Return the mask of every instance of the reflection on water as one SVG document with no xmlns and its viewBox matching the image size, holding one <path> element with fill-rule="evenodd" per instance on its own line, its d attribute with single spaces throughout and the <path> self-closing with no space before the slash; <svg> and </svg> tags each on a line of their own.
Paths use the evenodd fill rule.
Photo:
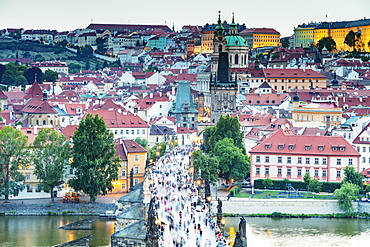
<svg viewBox="0 0 370 247">
<path fill-rule="evenodd" d="M 332 246 L 347 247 L 370 246 L 370 220 L 342 219 L 282 219 L 260 218 L 246 218 L 247 226 L 247 236 L 248 246 L 263 247 L 299 247 L 312 246 L 327 247 Z M 0 216 L 0 247 L 11 247 L 18 246 L 33 247 L 50 246 L 59 244 L 92 234 L 93 238 L 90 242 L 90 246 L 110 246 L 110 237 L 114 230 L 114 221 L 100 221 L 98 217 L 93 223 L 93 230 L 66 230 L 58 229 L 58 227 L 86 218 L 81 216 Z M 225 230 L 235 237 L 235 232 L 238 231 L 239 218 L 226 218 Z"/>
<path fill-rule="evenodd" d="M 247 238 L 248 246 L 285 246 L 283 247 L 310 246 L 341 246 L 346 247 L 353 246 L 370 246 L 370 220 L 356 219 L 286 219 L 256 218 L 246 218 L 247 224 Z M 235 231 L 238 231 L 239 218 L 227 218 L 225 228 L 226 232 L 235 227 Z"/>
<path fill-rule="evenodd" d="M 109 246 L 110 242 L 110 236 L 114 230 L 114 221 L 101 221 L 97 217 L 93 223 L 93 230 L 69 230 L 57 229 L 61 226 L 86 218 L 82 216 L 2 216 L 0 219 L 0 247 L 28 246 L 32 247 L 51 246 L 74 240 L 92 233 L 93 237 L 90 242 L 90 246 Z"/>
</svg>

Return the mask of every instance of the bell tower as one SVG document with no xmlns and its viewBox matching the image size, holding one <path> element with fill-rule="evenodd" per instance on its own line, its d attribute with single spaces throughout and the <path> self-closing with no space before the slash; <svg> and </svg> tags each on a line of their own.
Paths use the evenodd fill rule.
<svg viewBox="0 0 370 247">
<path fill-rule="evenodd" d="M 214 31 L 214 40 L 213 38 L 214 51 L 211 58 L 212 65 L 211 68 L 211 73 L 215 74 L 217 72 L 217 68 L 219 52 L 221 52 L 225 51 L 226 46 L 225 31 L 221 21 L 221 13 L 219 10 L 217 25 Z"/>
</svg>

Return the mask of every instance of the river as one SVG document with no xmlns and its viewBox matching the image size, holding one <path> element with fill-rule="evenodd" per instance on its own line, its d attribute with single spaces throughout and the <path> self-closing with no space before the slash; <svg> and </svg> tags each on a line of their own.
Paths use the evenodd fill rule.
<svg viewBox="0 0 370 247">
<path fill-rule="evenodd" d="M 345 247 L 356 246 L 370 246 L 370 220 L 356 219 L 282 219 L 260 218 L 246 218 L 247 226 L 248 247 L 273 247 L 282 246 L 287 247 L 320 246 L 324 247 L 333 246 L 341 246 Z M 98 217 L 93 223 L 93 230 L 67 230 L 57 229 L 62 226 L 87 217 L 77 216 L 0 216 L 0 247 L 23 247 L 35 247 L 50 246 L 63 243 L 81 237 L 92 234 L 93 238 L 90 242 L 90 246 L 110 246 L 110 235 L 113 233 L 114 221 L 100 221 Z M 233 234 L 238 228 L 239 218 L 226 218 L 225 230 Z"/>
</svg>

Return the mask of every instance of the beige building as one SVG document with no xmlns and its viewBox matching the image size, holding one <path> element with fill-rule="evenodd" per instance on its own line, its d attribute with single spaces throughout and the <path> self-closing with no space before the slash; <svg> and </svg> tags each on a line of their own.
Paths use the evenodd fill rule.
<svg viewBox="0 0 370 247">
<path fill-rule="evenodd" d="M 132 187 L 144 181 L 145 168 L 147 159 L 147 150 L 134 141 L 132 140 L 124 140 L 119 143 L 115 145 L 116 153 L 122 161 L 121 165 L 119 168 L 118 180 L 114 181 L 113 184 L 114 188 L 112 193 L 122 193 L 130 191 L 130 174 L 132 173 L 133 177 L 133 181 Z"/>
</svg>

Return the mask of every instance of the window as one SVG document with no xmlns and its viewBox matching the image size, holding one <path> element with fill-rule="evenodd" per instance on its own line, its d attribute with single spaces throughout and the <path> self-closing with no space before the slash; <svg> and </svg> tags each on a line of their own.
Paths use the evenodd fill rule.
<svg viewBox="0 0 370 247">
<path fill-rule="evenodd" d="M 320 176 L 318 175 L 319 173 L 319 171 L 320 170 L 316 169 L 314 171 L 314 176 L 316 177 Z"/>
<path fill-rule="evenodd" d="M 131 130 L 131 134 L 134 135 L 135 131 L 134 133 L 134 130 Z"/>
<path fill-rule="evenodd" d="M 311 170 L 307 169 L 304 171 L 309 174 L 311 172 L 309 171 Z"/>
<path fill-rule="evenodd" d="M 319 158 L 315 158 L 315 163 L 313 164 L 319 164 Z"/>
<path fill-rule="evenodd" d="M 291 168 L 287 168 L 287 176 L 291 176 Z"/>
<path fill-rule="evenodd" d="M 129 130 L 126 130 L 126 135 L 129 135 Z"/>
<path fill-rule="evenodd" d="M 332 151 L 338 151 L 338 147 L 336 146 L 332 146 Z"/>
<path fill-rule="evenodd" d="M 265 156 L 265 163 L 269 163 L 269 156 Z"/>
<path fill-rule="evenodd" d="M 324 150 L 324 146 L 319 146 L 318 149 L 319 151 L 323 151 Z"/>
<path fill-rule="evenodd" d="M 366 163 L 366 157 L 362 157 L 362 163 Z"/>
<path fill-rule="evenodd" d="M 138 136 L 140 134 L 140 130 L 138 128 L 137 133 Z"/>
<path fill-rule="evenodd" d="M 139 167 L 135 166 L 137 167 L 134 167 L 134 174 L 138 174 L 139 172 Z"/>
<path fill-rule="evenodd" d="M 287 163 L 291 163 L 291 157 L 287 157 Z"/>
<path fill-rule="evenodd" d="M 302 176 L 302 169 L 298 169 L 297 171 L 297 175 L 300 176 Z"/>
<path fill-rule="evenodd" d="M 126 170 L 122 170 L 121 172 L 121 176 L 124 177 L 126 177 Z"/>
<path fill-rule="evenodd" d="M 341 159 L 339 158 L 337 158 L 337 163 L 335 164 L 340 165 L 341 165 Z"/>
<path fill-rule="evenodd" d="M 145 129 L 142 130 L 142 135 L 145 135 Z"/>
<path fill-rule="evenodd" d="M 135 162 L 138 162 L 139 160 L 139 155 L 137 154 L 135 154 L 134 158 Z"/>
<path fill-rule="evenodd" d="M 120 130 L 120 134 L 123 135 L 123 130 Z"/>
<path fill-rule="evenodd" d="M 298 159 L 297 163 L 300 164 L 302 163 L 302 157 L 298 157 Z"/>
<path fill-rule="evenodd" d="M 139 179 L 134 179 L 134 183 L 135 187 L 139 182 Z"/>
<path fill-rule="evenodd" d="M 337 170 L 337 174 L 336 177 L 341 177 L 341 171 L 339 170 Z"/>
<path fill-rule="evenodd" d="M 323 158 L 322 160 L 322 164 L 325 165 L 327 164 L 327 158 Z"/>
<path fill-rule="evenodd" d="M 326 177 L 327 175 L 327 171 L 326 170 L 322 170 L 322 177 Z"/>
<path fill-rule="evenodd" d="M 123 190 L 127 189 L 126 188 L 126 184 L 124 183 L 122 183 L 121 188 Z"/>
<path fill-rule="evenodd" d="M 284 148 L 284 145 L 278 145 L 278 149 L 280 149 L 280 150 Z"/>
<path fill-rule="evenodd" d="M 340 147 L 339 150 L 341 151 L 345 151 L 345 147 Z"/>
<path fill-rule="evenodd" d="M 282 163 L 282 157 L 278 157 L 278 161 L 276 162 L 281 163 Z"/>
<path fill-rule="evenodd" d="M 256 174 L 258 174 L 259 176 L 260 172 L 260 167 L 256 167 Z"/>
<path fill-rule="evenodd" d="M 259 164 L 260 160 L 260 156 L 256 156 L 256 162 L 258 162 Z"/>
<path fill-rule="evenodd" d="M 26 180 L 29 180 L 31 175 L 30 174 L 26 174 L 25 177 Z"/>
<path fill-rule="evenodd" d="M 265 175 L 268 175 L 269 173 L 269 168 L 267 167 L 265 167 Z"/>
<path fill-rule="evenodd" d="M 310 164 L 310 158 L 308 157 L 306 157 L 306 162 L 304 163 L 309 164 Z"/>
<path fill-rule="evenodd" d="M 126 162 L 124 160 L 122 163 L 122 167 L 126 167 Z"/>
<path fill-rule="evenodd" d="M 289 145 L 289 150 L 294 150 L 294 145 Z"/>
<path fill-rule="evenodd" d="M 270 144 L 266 144 L 265 147 L 265 149 L 270 149 L 271 147 L 271 145 Z"/>
<path fill-rule="evenodd" d="M 278 175 L 282 175 L 282 168 L 278 168 Z"/>
<path fill-rule="evenodd" d="M 311 145 L 310 147 L 310 145 L 306 145 L 305 148 L 305 150 L 310 150 Z"/>
</svg>

